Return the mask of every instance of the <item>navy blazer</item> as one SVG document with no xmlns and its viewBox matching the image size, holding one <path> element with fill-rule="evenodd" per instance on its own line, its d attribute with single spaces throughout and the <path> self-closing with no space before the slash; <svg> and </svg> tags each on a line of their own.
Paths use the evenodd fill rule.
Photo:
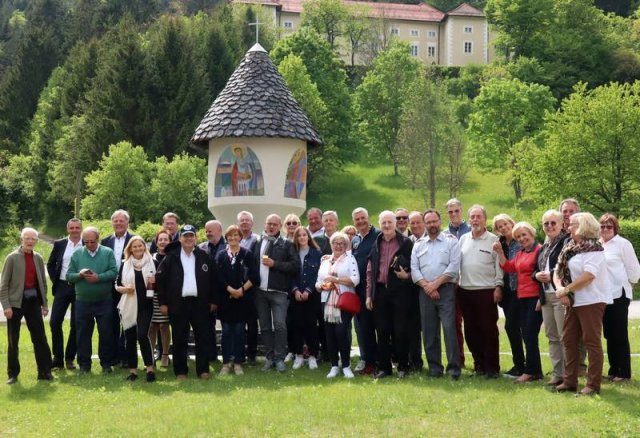
<svg viewBox="0 0 640 438">
<path fill-rule="evenodd" d="M 316 289 L 315 288 L 322 255 L 320 251 L 310 246 L 309 251 L 305 257 L 301 268 L 298 274 L 295 278 L 291 290 L 292 294 L 296 291 L 313 293 Z"/>
<path fill-rule="evenodd" d="M 63 263 L 63 257 L 67 246 L 68 238 L 69 237 L 57 240 L 54 242 L 52 251 L 47 262 L 46 268 L 52 284 L 52 295 L 55 295 L 57 290 Z"/>
<path fill-rule="evenodd" d="M 103 238 L 100 244 L 104 246 L 108 247 L 112 250 L 114 250 L 115 242 L 115 234 L 110 235 L 110 236 Z M 125 249 L 129 241 L 133 235 L 127 231 L 125 235 L 125 242 L 124 247 Z M 123 250 L 122 258 L 121 263 L 124 259 L 124 249 Z"/>
</svg>

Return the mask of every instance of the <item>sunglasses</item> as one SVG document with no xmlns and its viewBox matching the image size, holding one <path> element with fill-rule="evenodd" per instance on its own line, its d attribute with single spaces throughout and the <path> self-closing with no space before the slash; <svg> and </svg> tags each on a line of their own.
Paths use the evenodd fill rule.
<svg viewBox="0 0 640 438">
<path fill-rule="evenodd" d="M 287 226 L 298 225 L 298 222 L 292 221 L 288 222 L 286 222 L 286 224 Z"/>
<path fill-rule="evenodd" d="M 600 227 L 601 230 L 610 229 L 614 229 L 614 226 L 609 224 L 601 224 Z"/>
<path fill-rule="evenodd" d="M 408 220 L 408 216 L 396 216 L 396 220 Z"/>
<path fill-rule="evenodd" d="M 543 225 L 545 227 L 553 227 L 557 225 L 557 222 L 555 221 L 550 221 L 548 222 L 544 222 Z"/>
</svg>

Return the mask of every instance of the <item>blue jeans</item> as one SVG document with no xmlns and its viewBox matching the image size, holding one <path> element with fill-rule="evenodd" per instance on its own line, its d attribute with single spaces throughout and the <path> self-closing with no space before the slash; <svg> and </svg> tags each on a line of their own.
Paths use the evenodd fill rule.
<svg viewBox="0 0 640 438">
<path fill-rule="evenodd" d="M 242 363 L 244 359 L 245 331 L 244 333 L 245 322 L 226 322 L 222 321 L 222 347 L 223 363 L 227 364 L 231 362 L 232 358 L 236 364 Z"/>
<path fill-rule="evenodd" d="M 111 358 L 110 354 L 113 350 L 113 345 L 114 341 L 112 327 L 112 299 L 94 302 L 75 301 L 76 310 L 75 314 L 76 320 L 77 352 L 78 364 L 81 369 L 87 370 L 91 370 L 92 343 L 92 339 L 94 327 L 94 319 L 97 324 L 99 337 L 98 352 L 101 366 L 104 368 L 111 366 Z"/>
<path fill-rule="evenodd" d="M 286 354 L 287 346 L 287 331 L 286 320 L 288 305 L 288 297 L 286 293 L 277 292 L 258 289 L 255 296 L 256 308 L 258 313 L 260 328 L 265 349 L 265 355 L 268 360 L 276 361 L 283 361 Z"/>
</svg>

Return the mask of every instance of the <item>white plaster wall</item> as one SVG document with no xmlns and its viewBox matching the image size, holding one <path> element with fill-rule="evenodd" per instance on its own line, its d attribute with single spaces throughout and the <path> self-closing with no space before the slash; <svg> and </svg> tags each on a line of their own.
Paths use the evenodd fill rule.
<svg viewBox="0 0 640 438">
<path fill-rule="evenodd" d="M 306 148 L 306 142 L 294 139 L 246 137 L 248 138 L 230 138 L 214 139 L 209 142 L 208 183 L 208 207 L 214 216 L 223 223 L 223 227 L 236 223 L 237 213 L 244 210 L 250 211 L 254 217 L 254 232 L 260 233 L 263 229 L 266 216 L 272 213 L 278 213 L 282 219 L 291 212 L 300 216 L 306 211 L 306 200 L 284 198 L 284 186 L 288 165 L 296 150 L 301 147 Z M 221 155 L 229 145 L 241 144 L 252 149 L 261 163 L 264 179 L 264 196 L 245 196 L 215 197 L 214 185 L 216 168 Z"/>
</svg>

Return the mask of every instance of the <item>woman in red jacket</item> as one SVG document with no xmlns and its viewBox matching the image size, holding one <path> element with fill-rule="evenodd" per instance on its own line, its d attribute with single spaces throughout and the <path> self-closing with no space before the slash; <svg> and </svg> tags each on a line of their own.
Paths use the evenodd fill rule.
<svg viewBox="0 0 640 438">
<path fill-rule="evenodd" d="M 532 278 L 532 274 L 536 268 L 538 253 L 541 247 L 535 240 L 535 230 L 528 222 L 519 222 L 513 226 L 513 238 L 520 244 L 522 248 L 511 261 L 507 259 L 499 242 L 495 243 L 493 248 L 499 256 L 502 269 L 507 272 L 516 272 L 518 281 L 517 292 L 521 329 L 525 347 L 525 366 L 524 373 L 513 383 L 523 383 L 543 379 L 538 341 L 538 337 L 542 321 L 541 311 L 539 300 L 539 284 Z"/>
</svg>

